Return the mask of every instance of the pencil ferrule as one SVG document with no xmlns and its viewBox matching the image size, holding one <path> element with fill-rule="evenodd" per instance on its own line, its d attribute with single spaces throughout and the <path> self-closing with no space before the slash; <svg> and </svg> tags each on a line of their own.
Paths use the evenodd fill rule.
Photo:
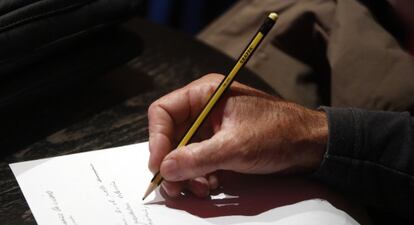
<svg viewBox="0 0 414 225">
<path fill-rule="evenodd" d="M 259 30 L 259 32 L 260 32 L 264 35 L 266 35 L 271 29 L 276 22 L 275 20 L 268 18 L 266 18 L 265 22 L 264 22 Z"/>
</svg>

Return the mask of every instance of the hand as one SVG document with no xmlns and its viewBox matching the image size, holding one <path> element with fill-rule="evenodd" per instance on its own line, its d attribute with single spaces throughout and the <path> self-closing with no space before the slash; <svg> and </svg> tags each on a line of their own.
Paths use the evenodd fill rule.
<svg viewBox="0 0 414 225">
<path fill-rule="evenodd" d="M 260 91 L 236 82 L 233 83 L 230 89 L 215 107 L 194 138 L 191 144 L 173 151 L 188 128 L 202 109 L 222 79 L 223 75 L 211 74 L 193 82 L 155 101 L 149 108 L 148 114 L 149 120 L 149 143 L 150 153 L 149 168 L 154 173 L 159 170 L 164 179 L 163 187 L 169 196 L 178 196 L 183 189 L 189 189 L 196 195 L 202 197 L 208 195 L 210 190 L 216 188 L 219 182 L 213 172 L 220 170 L 229 170 L 242 173 L 256 174 L 298 172 L 310 172 L 318 167 L 322 159 L 326 146 L 328 131 L 326 113 L 318 111 L 314 111 L 269 95 Z"/>
</svg>

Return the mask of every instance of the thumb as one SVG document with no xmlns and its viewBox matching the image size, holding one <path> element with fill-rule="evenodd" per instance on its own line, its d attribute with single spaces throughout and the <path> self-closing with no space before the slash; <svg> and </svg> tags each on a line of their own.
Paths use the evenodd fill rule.
<svg viewBox="0 0 414 225">
<path fill-rule="evenodd" d="M 165 158 L 161 164 L 160 172 L 164 179 L 168 181 L 180 181 L 197 178 L 223 168 L 230 158 L 231 152 L 229 148 L 225 147 L 229 145 L 225 138 L 221 138 L 220 135 L 216 134 L 212 138 L 198 143 L 194 143 L 177 149 L 173 151 L 168 155 Z"/>
</svg>

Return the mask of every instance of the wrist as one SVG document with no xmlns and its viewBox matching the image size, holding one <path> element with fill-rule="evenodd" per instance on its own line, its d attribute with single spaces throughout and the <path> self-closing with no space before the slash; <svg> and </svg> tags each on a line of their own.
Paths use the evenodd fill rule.
<svg viewBox="0 0 414 225">
<path fill-rule="evenodd" d="M 303 125 L 304 129 L 303 130 L 301 144 L 297 147 L 299 147 L 298 151 L 303 153 L 301 159 L 299 167 L 302 167 L 302 170 L 309 172 L 315 171 L 320 165 L 327 148 L 328 136 L 329 135 L 327 114 L 323 111 L 316 111 L 307 109 L 307 110 Z"/>
<path fill-rule="evenodd" d="M 317 169 L 320 165 L 327 148 L 328 139 L 329 133 L 328 125 L 328 121 L 326 112 L 322 111 L 315 111 L 315 122 L 313 127 L 311 130 L 311 139 L 313 144 L 310 145 L 314 148 L 312 148 L 313 155 L 312 159 L 310 163 L 312 169 Z"/>
</svg>

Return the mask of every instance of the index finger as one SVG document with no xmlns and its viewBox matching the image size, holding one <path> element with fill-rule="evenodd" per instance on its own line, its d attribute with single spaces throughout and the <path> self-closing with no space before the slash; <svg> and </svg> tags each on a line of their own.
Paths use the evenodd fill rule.
<svg viewBox="0 0 414 225">
<path fill-rule="evenodd" d="M 163 158 L 172 150 L 174 141 L 174 131 L 177 127 L 177 124 L 179 124 L 187 118 L 189 113 L 189 107 L 186 99 L 185 90 L 180 89 L 163 97 L 151 104 L 148 110 L 149 130 L 149 149 L 150 151 L 149 168 L 153 173 L 157 172 Z"/>
<path fill-rule="evenodd" d="M 173 146 L 175 142 L 182 134 L 193 118 L 197 116 L 201 109 L 206 103 L 211 95 L 219 84 L 223 77 L 222 75 L 214 74 L 210 74 L 189 84 L 186 86 L 162 97 L 150 105 L 148 112 L 149 124 L 149 143 L 150 153 L 149 168 L 154 173 L 159 171 L 160 164 L 165 156 L 177 146 Z"/>
</svg>

